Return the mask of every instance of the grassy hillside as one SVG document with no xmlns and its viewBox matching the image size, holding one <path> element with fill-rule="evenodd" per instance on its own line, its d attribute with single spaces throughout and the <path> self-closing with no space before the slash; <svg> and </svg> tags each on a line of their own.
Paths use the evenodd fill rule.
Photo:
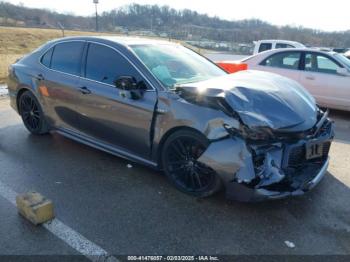
<svg viewBox="0 0 350 262">
<path fill-rule="evenodd" d="M 62 33 L 60 30 L 52 29 L 27 28 L 9 27 L 0 27 L 0 84 L 5 83 L 6 81 L 8 66 L 13 63 L 19 58 L 25 54 L 30 52 L 41 45 L 50 40 L 62 37 Z M 65 36 L 93 35 L 116 35 L 118 34 L 98 33 L 94 32 L 76 31 L 65 31 Z M 185 44 L 186 46 L 195 50 L 196 51 L 201 53 L 207 51 L 204 49 L 202 49 Z M 174 41 L 182 43 L 181 41 L 175 40 Z M 158 39 L 160 37 L 154 37 Z"/>
<path fill-rule="evenodd" d="M 33 50 L 38 47 L 42 44 L 48 41 L 53 39 L 62 37 L 62 33 L 60 30 L 50 29 L 24 28 L 0 27 L 0 83 L 4 83 L 6 81 L 7 73 L 7 69 L 9 65 L 25 54 Z M 69 31 L 65 31 L 66 36 L 93 35 L 101 35 L 101 33 L 91 32 Z M 104 32 L 103 35 L 107 35 Z"/>
</svg>

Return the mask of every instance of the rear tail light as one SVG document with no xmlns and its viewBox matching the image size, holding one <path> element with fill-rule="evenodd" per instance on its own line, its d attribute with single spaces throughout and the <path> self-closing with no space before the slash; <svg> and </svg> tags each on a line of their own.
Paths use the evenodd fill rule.
<svg viewBox="0 0 350 262">
<path fill-rule="evenodd" d="M 223 62 L 217 62 L 216 64 L 227 72 L 230 73 L 234 73 L 240 71 L 249 69 L 248 68 L 248 64 L 239 62 L 221 61 Z"/>
</svg>

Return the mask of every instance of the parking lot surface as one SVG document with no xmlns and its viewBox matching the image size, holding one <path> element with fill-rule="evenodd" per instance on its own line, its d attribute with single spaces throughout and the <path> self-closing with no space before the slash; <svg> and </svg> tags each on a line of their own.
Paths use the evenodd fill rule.
<svg viewBox="0 0 350 262">
<path fill-rule="evenodd" d="M 250 204 L 227 201 L 222 193 L 207 199 L 197 199 L 186 195 L 174 189 L 161 173 L 80 144 L 56 134 L 39 137 L 31 135 L 26 131 L 18 115 L 10 108 L 8 99 L 0 99 L 0 182 L 18 193 L 36 190 L 54 201 L 56 216 L 59 220 L 111 254 L 125 255 L 146 254 L 209 254 L 213 255 L 246 254 L 305 254 L 320 255 L 331 254 L 350 255 L 350 115 L 345 112 L 334 112 L 330 115 L 336 120 L 336 138 L 331 148 L 331 161 L 328 173 L 324 179 L 312 192 L 300 197 L 283 200 Z M 18 215 L 16 209 L 0 192 L 0 254 L 78 254 L 75 250 L 44 228 L 34 226 Z M 289 241 L 295 244 L 294 248 L 288 247 L 284 241 Z M 132 164 L 132 168 L 128 168 L 127 164 Z"/>
</svg>

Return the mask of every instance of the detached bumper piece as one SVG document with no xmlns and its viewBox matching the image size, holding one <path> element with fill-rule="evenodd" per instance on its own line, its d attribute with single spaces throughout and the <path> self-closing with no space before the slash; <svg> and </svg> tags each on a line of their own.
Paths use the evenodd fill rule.
<svg viewBox="0 0 350 262">
<path fill-rule="evenodd" d="M 307 192 L 317 185 L 322 179 L 326 173 L 329 163 L 329 159 L 328 155 L 334 135 L 333 124 L 327 117 L 322 117 L 315 127 L 311 135 L 306 136 L 302 139 L 298 140 L 285 141 L 262 145 L 246 144 L 247 148 L 251 155 L 245 158 L 251 158 L 252 163 L 243 165 L 235 174 L 233 179 L 226 183 L 225 182 L 227 198 L 242 201 L 259 201 L 271 199 L 279 199 L 291 196 L 301 195 Z M 251 164 L 253 167 L 255 175 L 253 179 L 245 179 L 248 172 L 247 168 L 251 170 Z"/>
</svg>

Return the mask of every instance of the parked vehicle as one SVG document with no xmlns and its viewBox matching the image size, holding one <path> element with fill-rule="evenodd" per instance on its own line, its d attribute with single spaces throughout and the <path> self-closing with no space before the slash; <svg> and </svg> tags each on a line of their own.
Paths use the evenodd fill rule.
<svg viewBox="0 0 350 262">
<path fill-rule="evenodd" d="M 333 48 L 332 51 L 337 53 L 344 54 L 350 50 L 349 48 Z"/>
<path fill-rule="evenodd" d="M 282 40 L 262 40 L 258 41 L 254 41 L 254 51 L 253 53 L 254 55 L 259 53 L 265 51 L 273 49 L 290 48 L 304 48 L 306 47 L 302 44 L 294 41 Z"/>
<path fill-rule="evenodd" d="M 315 97 L 318 104 L 326 107 L 343 110 L 350 110 L 350 60 L 346 59 L 343 55 L 333 52 L 326 52 L 310 49 L 287 49 L 283 50 L 273 50 L 253 56 L 242 61 L 249 69 L 253 69 L 263 71 L 273 72 L 292 79 L 298 82 L 302 85 Z"/>
<path fill-rule="evenodd" d="M 343 55 L 346 57 L 349 59 L 350 59 L 350 51 L 348 51 Z"/>
<path fill-rule="evenodd" d="M 230 75 L 202 56 L 178 44 L 162 41 L 128 38 L 106 37 L 73 37 L 50 42 L 21 59 L 10 67 L 8 84 L 12 107 L 20 114 L 25 126 L 32 134 L 41 135 L 51 131 L 99 149 L 164 171 L 169 180 L 180 190 L 194 196 L 201 197 L 210 196 L 225 186 L 227 198 L 248 201 L 280 198 L 302 194 L 313 188 L 325 174 L 328 166 L 328 154 L 333 136 L 333 126 L 326 113 L 317 107 L 313 97 L 294 81 L 274 74 L 255 71 L 245 71 Z"/>
<path fill-rule="evenodd" d="M 333 48 L 332 51 L 340 54 L 344 54 L 350 50 L 349 48 Z"/>
</svg>

